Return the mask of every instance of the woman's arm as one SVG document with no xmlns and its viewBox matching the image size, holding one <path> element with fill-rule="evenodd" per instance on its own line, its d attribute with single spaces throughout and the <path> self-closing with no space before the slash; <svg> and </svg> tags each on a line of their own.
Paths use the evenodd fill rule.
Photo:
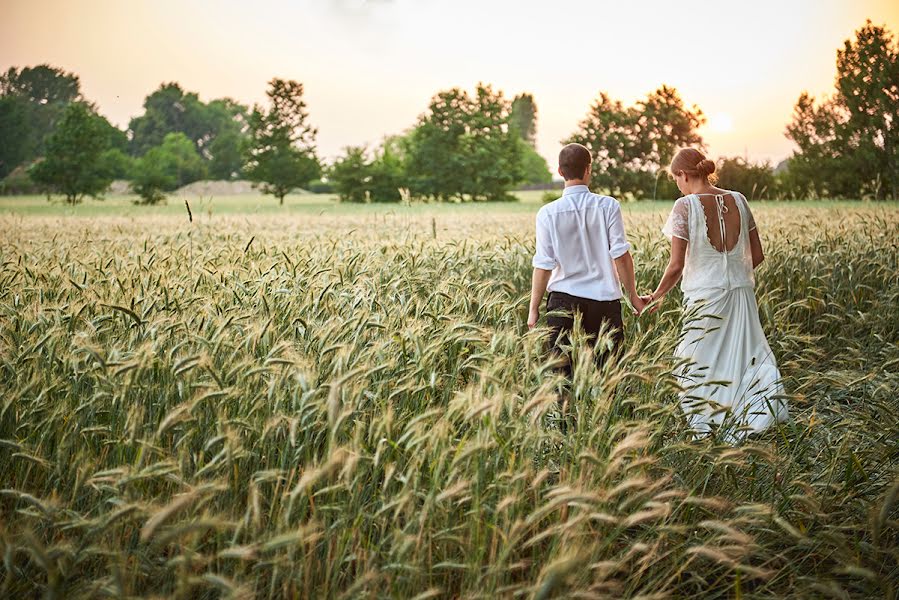
<svg viewBox="0 0 899 600">
<path fill-rule="evenodd" d="M 686 240 L 676 237 L 672 237 L 671 251 L 668 265 L 664 274 L 656 289 L 651 295 L 643 297 L 643 300 L 654 305 L 647 311 L 651 314 L 658 309 L 664 296 L 677 284 L 681 277 L 683 271 L 688 243 Z"/>
<path fill-rule="evenodd" d="M 764 256 L 760 240 L 757 229 L 755 228 L 749 230 L 749 240 L 752 259 L 752 265 L 754 270 L 764 259 Z"/>
</svg>

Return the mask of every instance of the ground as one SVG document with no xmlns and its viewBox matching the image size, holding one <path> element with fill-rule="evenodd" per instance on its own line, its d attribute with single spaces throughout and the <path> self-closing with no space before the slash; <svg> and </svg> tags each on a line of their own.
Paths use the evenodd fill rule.
<svg viewBox="0 0 899 600">
<path fill-rule="evenodd" d="M 572 400 L 578 427 L 562 436 L 554 397 L 560 380 L 543 351 L 543 331 L 524 327 L 538 192 L 517 203 L 490 205 L 341 205 L 324 196 L 290 196 L 282 209 L 273 198 L 191 199 L 192 223 L 180 197 L 161 207 L 136 207 L 125 197 L 67 207 L 38 198 L 0 198 L 0 529 L 0 597 L 509 597 L 895 597 L 899 588 L 899 309 L 899 207 L 895 204 L 827 203 L 751 203 L 768 257 L 758 271 L 756 291 L 762 323 L 783 373 L 791 408 L 792 422 L 736 448 L 714 439 L 694 441 L 684 429 L 672 352 L 682 325 L 677 292 L 655 316 L 626 318 L 628 354 L 603 372 L 594 371 L 587 348 L 576 344 Z M 655 286 L 667 260 L 667 241 L 658 232 L 671 202 L 642 202 L 623 206 L 641 290 Z"/>
</svg>

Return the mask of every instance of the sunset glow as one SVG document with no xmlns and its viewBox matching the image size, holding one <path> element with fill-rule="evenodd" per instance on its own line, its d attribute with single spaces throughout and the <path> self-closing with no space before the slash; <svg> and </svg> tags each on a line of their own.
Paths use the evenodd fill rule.
<svg viewBox="0 0 899 600">
<path fill-rule="evenodd" d="M 322 158 L 334 158 L 346 145 L 372 144 L 412 126 L 435 92 L 457 85 L 470 89 L 479 81 L 491 83 L 510 97 L 525 91 L 534 94 L 539 111 L 537 144 L 554 170 L 559 141 L 571 134 L 600 90 L 630 105 L 665 83 L 677 88 L 687 105 L 697 104 L 710 119 L 702 131 L 711 153 L 780 161 L 793 151 L 783 132 L 797 98 L 806 89 L 816 96 L 832 92 L 836 51 L 868 19 L 899 32 L 899 4 L 895 0 L 689 3 L 654 2 L 612 3 L 581 0 L 555 5 L 529 0 L 439 2 L 435 0 L 346 0 L 246 3 L 229 0 L 122 2 L 115 0 L 5 0 L 0 21 L 0 68 L 50 63 L 80 75 L 85 96 L 121 128 L 142 111 L 143 98 L 163 82 L 176 81 L 205 100 L 226 96 L 248 104 L 263 101 L 267 81 L 276 76 L 303 81 Z"/>
</svg>

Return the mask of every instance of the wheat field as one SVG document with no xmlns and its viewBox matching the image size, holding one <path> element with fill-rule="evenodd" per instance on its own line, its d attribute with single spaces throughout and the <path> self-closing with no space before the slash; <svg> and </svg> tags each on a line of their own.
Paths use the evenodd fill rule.
<svg viewBox="0 0 899 600">
<path fill-rule="evenodd" d="M 342 215 L 180 215 L 77 217 L 0 215 L 0 596 L 12 598 L 820 598 L 898 598 L 899 581 L 899 208 L 768 205 L 755 210 L 767 256 L 757 275 L 760 315 L 790 396 L 792 422 L 739 446 L 689 437 L 678 409 L 675 349 L 682 317 L 676 293 L 655 316 L 626 317 L 627 352 L 619 362 L 597 373 L 585 346 L 575 344 L 572 401 L 578 427 L 560 434 L 554 391 L 561 381 L 542 350 L 544 331 L 525 328 L 533 230 L 533 213 L 389 211 Z M 655 285 L 668 259 L 660 211 L 640 211 L 625 213 L 641 290 Z"/>
</svg>

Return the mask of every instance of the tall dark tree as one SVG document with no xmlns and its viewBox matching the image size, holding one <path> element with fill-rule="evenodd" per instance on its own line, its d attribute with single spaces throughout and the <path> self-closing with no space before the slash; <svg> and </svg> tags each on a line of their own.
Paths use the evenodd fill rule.
<svg viewBox="0 0 899 600">
<path fill-rule="evenodd" d="M 30 121 L 32 112 L 28 100 L 22 97 L 11 95 L 0 97 L 0 152 L 0 178 L 4 177 L 11 172 L 19 165 L 25 162 L 34 155 L 36 141 Z"/>
<path fill-rule="evenodd" d="M 267 92 L 269 106 L 267 110 L 256 105 L 249 119 L 250 138 L 247 164 L 245 168 L 247 177 L 256 183 L 264 193 L 274 195 L 283 206 L 285 196 L 294 189 L 304 186 L 321 175 L 321 165 L 316 155 L 315 140 L 317 130 L 311 126 L 303 97 L 303 85 L 297 81 L 277 79 L 270 80 Z"/>
<path fill-rule="evenodd" d="M 18 165 L 30 162 L 44 153 L 44 142 L 53 131 L 65 108 L 69 103 L 82 100 L 79 77 L 58 68 L 43 64 L 35 67 L 11 68 L 0 76 L 0 164 L 0 178 Z"/>
<path fill-rule="evenodd" d="M 511 125 L 517 132 L 521 139 L 527 143 L 533 148 L 536 143 L 537 108 L 532 94 L 520 94 L 513 99 L 511 106 Z"/>
<path fill-rule="evenodd" d="M 855 39 L 845 41 L 836 58 L 837 75 L 835 94 L 818 102 L 804 92 L 796 103 L 792 122 L 787 126 L 786 134 L 799 148 L 790 162 L 790 176 L 796 180 L 804 182 L 807 188 L 822 195 L 852 197 L 862 196 L 899 198 L 899 37 L 895 38 L 888 29 L 868 22 L 855 33 Z"/>
<path fill-rule="evenodd" d="M 111 180 L 101 158 L 108 145 L 101 119 L 85 103 L 75 102 L 67 106 L 54 133 L 47 140 L 45 158 L 31 168 L 30 175 L 34 181 L 51 187 L 64 195 L 68 203 L 75 204 L 79 202 L 87 195 L 97 197 L 108 188 Z"/>
<path fill-rule="evenodd" d="M 196 93 L 185 92 L 178 83 L 166 83 L 145 98 L 144 105 L 144 114 L 131 120 L 129 127 L 131 134 L 132 152 L 136 155 L 142 155 L 151 148 L 160 145 L 167 134 L 181 132 L 196 145 L 198 151 L 202 152 L 204 146 L 213 136 L 214 131 L 207 114 L 206 108 Z"/>
<path fill-rule="evenodd" d="M 62 105 L 81 100 L 80 80 L 78 76 L 47 64 L 43 64 L 35 67 L 26 67 L 21 69 L 11 68 L 0 77 L 0 95 L 13 95 L 20 96 L 35 104 L 44 105 L 58 104 Z"/>
<path fill-rule="evenodd" d="M 686 106 L 675 88 L 664 85 L 657 90 L 649 94 L 646 99 L 638 103 L 639 111 L 638 128 L 639 138 L 642 145 L 644 167 L 655 172 L 669 164 L 678 148 L 693 146 L 701 146 L 703 142 L 698 130 L 706 121 L 702 111 L 695 105 L 690 108 Z"/>
<path fill-rule="evenodd" d="M 601 91 L 576 133 L 566 141 L 581 143 L 588 147 L 593 155 L 593 182 L 596 187 L 618 195 L 628 192 L 640 197 L 654 194 L 661 170 L 672 158 L 677 148 L 687 146 L 702 146 L 702 139 L 697 130 L 706 121 L 698 107 L 687 108 L 675 88 L 663 86 L 630 108 Z"/>
<path fill-rule="evenodd" d="M 595 187 L 619 195 L 624 191 L 642 188 L 645 175 L 643 168 L 643 159 L 647 145 L 642 143 L 637 131 L 640 114 L 636 107 L 625 107 L 620 101 L 611 99 L 605 92 L 600 92 L 576 132 L 566 142 L 583 144 L 590 150 L 593 157 L 592 181 Z"/>
</svg>

